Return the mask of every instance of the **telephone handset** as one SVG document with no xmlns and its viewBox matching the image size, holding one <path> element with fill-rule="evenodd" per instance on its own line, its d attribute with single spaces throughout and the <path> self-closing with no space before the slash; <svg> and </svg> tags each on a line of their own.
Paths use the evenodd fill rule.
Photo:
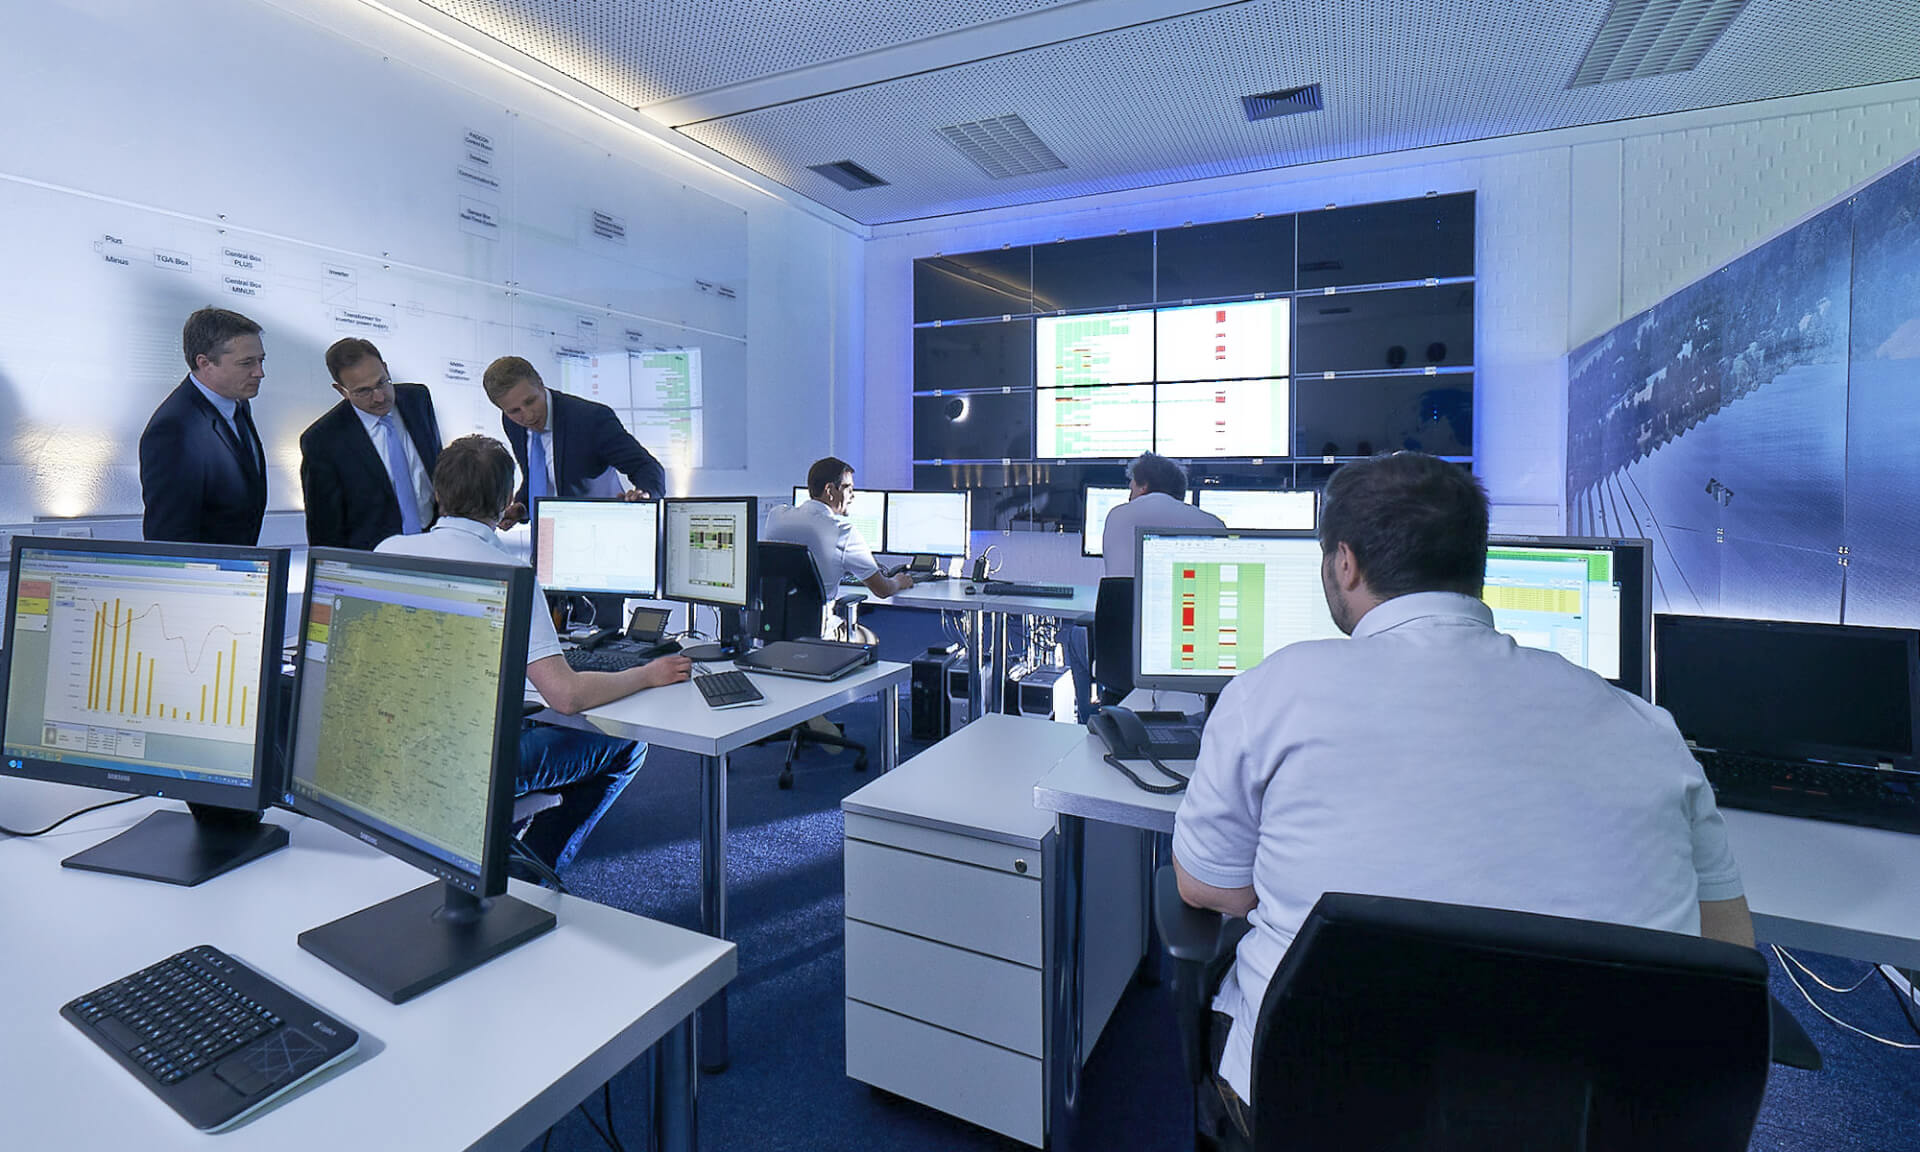
<svg viewBox="0 0 1920 1152">
<path fill-rule="evenodd" d="M 1104 761 L 1119 770 L 1139 788 L 1157 794 L 1173 794 L 1183 791 L 1187 785 L 1187 777 L 1167 767 L 1158 757 L 1160 751 L 1141 718 L 1130 709 L 1116 706 L 1106 706 L 1098 709 L 1088 722 L 1088 729 L 1104 743 L 1108 750 Z M 1123 762 L 1128 759 L 1144 759 L 1161 773 L 1177 782 L 1170 784 L 1159 784 L 1146 782 Z"/>
</svg>

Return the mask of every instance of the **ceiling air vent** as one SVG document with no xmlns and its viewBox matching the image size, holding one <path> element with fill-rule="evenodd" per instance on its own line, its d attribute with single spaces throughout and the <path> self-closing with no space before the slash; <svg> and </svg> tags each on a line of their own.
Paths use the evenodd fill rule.
<svg viewBox="0 0 1920 1152">
<path fill-rule="evenodd" d="M 1241 97 L 1246 119 L 1251 122 L 1287 115 L 1322 110 L 1323 105 L 1320 85 L 1316 83 L 1262 94 Z"/>
<path fill-rule="evenodd" d="M 823 176 L 844 189 L 851 191 L 863 190 L 886 185 L 890 183 L 850 160 L 834 162 L 809 166 L 809 169 Z"/>
<path fill-rule="evenodd" d="M 1616 0 L 1569 85 L 1569 89 L 1693 70 L 1744 7 L 1746 0 Z"/>
<path fill-rule="evenodd" d="M 991 178 L 998 179 L 1065 168 L 1066 164 L 1042 141 L 1018 115 L 1004 115 L 999 117 L 942 127 L 938 133 Z"/>
</svg>

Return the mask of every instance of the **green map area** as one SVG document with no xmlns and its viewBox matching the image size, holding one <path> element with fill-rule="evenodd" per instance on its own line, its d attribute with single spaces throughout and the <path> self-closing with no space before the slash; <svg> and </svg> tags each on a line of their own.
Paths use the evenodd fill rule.
<svg viewBox="0 0 1920 1152">
<path fill-rule="evenodd" d="M 480 768 L 491 761 L 501 633 L 496 620 L 412 609 L 402 605 L 343 598 L 333 612 L 314 784 L 325 793 L 382 816 L 401 827 L 472 861 L 482 857 L 489 777 Z"/>
<path fill-rule="evenodd" d="M 1253 667 L 1264 656 L 1265 564 L 1185 561 L 1174 564 L 1171 631 L 1173 639 L 1172 666 L 1179 669 L 1204 670 L 1236 670 Z"/>
</svg>

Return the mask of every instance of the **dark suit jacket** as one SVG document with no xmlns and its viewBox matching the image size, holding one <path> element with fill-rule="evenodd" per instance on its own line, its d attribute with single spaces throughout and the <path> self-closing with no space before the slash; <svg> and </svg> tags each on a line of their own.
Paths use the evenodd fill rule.
<svg viewBox="0 0 1920 1152">
<path fill-rule="evenodd" d="M 665 496 L 665 472 L 659 461 L 626 430 L 611 407 L 548 388 L 549 418 L 553 432 L 555 487 L 554 496 L 573 497 L 586 495 L 590 482 L 610 467 L 618 469 L 637 488 L 657 497 Z M 524 505 L 527 501 L 527 429 L 502 415 L 502 425 L 524 479 L 514 499 Z"/>
<path fill-rule="evenodd" d="M 299 440 L 302 455 L 301 479 L 305 500 L 307 535 L 310 545 L 370 550 L 382 540 L 401 532 L 401 515 L 390 477 L 352 403 L 343 399 L 304 431 Z M 395 382 L 395 405 L 430 480 L 442 445 L 430 393 L 424 385 Z M 420 508 L 423 527 L 432 522 L 433 508 Z"/>
<path fill-rule="evenodd" d="M 255 451 L 245 452 L 231 427 L 188 377 L 154 411 L 138 443 L 144 509 L 143 536 L 146 540 L 257 546 L 267 502 L 264 452 L 255 430 Z"/>
</svg>

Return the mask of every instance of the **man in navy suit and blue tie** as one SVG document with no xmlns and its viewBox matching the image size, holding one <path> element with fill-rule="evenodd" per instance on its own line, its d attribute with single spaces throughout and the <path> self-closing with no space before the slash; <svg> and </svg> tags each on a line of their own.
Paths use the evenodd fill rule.
<svg viewBox="0 0 1920 1152">
<path fill-rule="evenodd" d="M 139 440 L 139 459 L 144 511 L 143 536 L 146 540 L 257 546 L 267 503 L 266 461 L 263 446 L 249 411 L 263 379 L 265 356 L 260 325 L 238 313 L 214 307 L 194 311 L 183 327 L 182 346 L 189 373 L 155 410 Z"/>
<path fill-rule="evenodd" d="M 546 388 L 532 364 L 519 356 L 497 358 L 483 374 L 483 390 L 502 412 L 502 426 L 524 479 L 503 521 L 503 528 L 526 518 L 531 500 L 545 496 L 576 497 L 592 494 L 593 482 L 611 468 L 625 475 L 634 488 L 622 496 L 629 500 L 664 496 L 665 474 L 661 463 L 628 432 L 611 408 L 599 403 Z"/>
<path fill-rule="evenodd" d="M 367 549 L 392 536 L 417 534 L 431 525 L 434 509 L 431 478 L 442 445 L 431 395 L 423 384 L 395 383 L 376 345 L 354 336 L 337 341 L 325 353 L 325 363 L 342 400 L 301 434 L 301 479 L 305 499 L 307 534 L 310 545 Z"/>
</svg>

